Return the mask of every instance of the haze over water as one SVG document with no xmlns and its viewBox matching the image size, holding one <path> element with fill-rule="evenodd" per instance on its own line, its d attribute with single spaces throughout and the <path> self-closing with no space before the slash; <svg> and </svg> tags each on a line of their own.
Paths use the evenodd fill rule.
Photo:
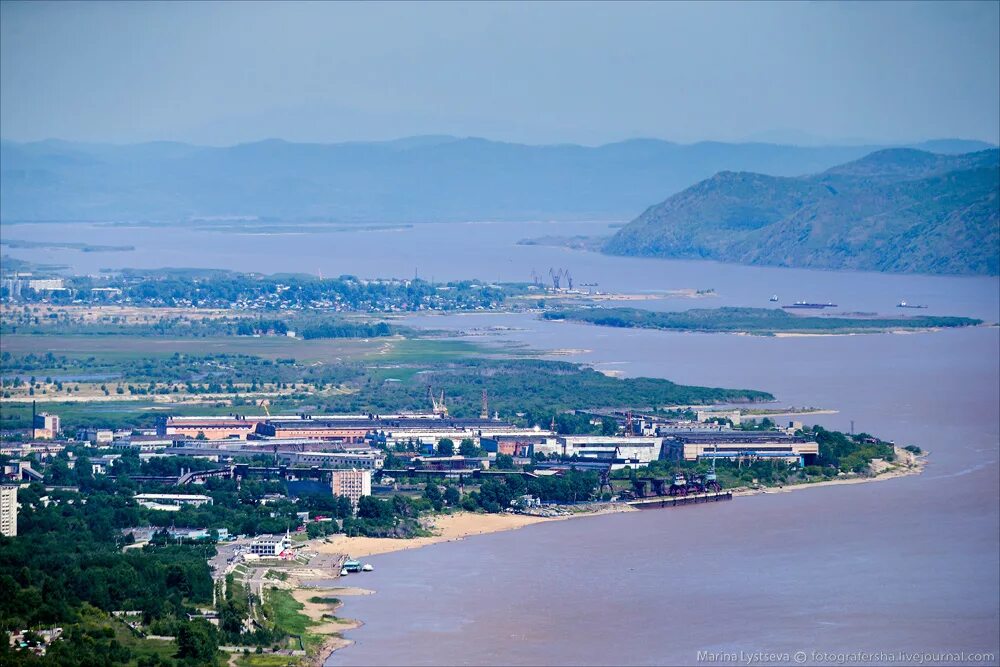
<svg viewBox="0 0 1000 667">
<path fill-rule="evenodd" d="M 485 313 L 480 315 L 410 316 L 405 322 L 430 328 L 469 331 L 478 340 L 517 342 L 539 350 L 578 350 L 577 354 L 554 356 L 634 376 L 656 376 L 691 384 L 762 389 L 774 393 L 780 406 L 816 406 L 840 411 L 806 420 L 847 431 L 850 427 L 931 451 L 929 466 L 921 476 L 736 499 L 731 503 L 579 519 L 371 558 L 377 570 L 350 582 L 377 590 L 376 596 L 348 599 L 340 615 L 362 619 L 366 625 L 348 634 L 357 644 L 335 654 L 328 664 L 692 664 L 701 651 L 885 651 L 986 651 L 998 655 L 1000 580 L 998 481 L 999 329 L 985 327 L 925 334 L 782 338 L 628 330 L 538 320 L 528 314 Z M 767 299 L 833 301 L 843 310 L 898 314 L 899 299 L 930 306 L 924 313 L 1000 319 L 1000 280 L 990 277 L 966 278 L 817 271 L 611 257 L 559 248 L 514 245 L 525 237 L 604 233 L 605 223 L 424 224 L 400 230 L 263 235 L 84 225 L 17 225 L 4 228 L 5 238 L 136 245 L 134 253 L 4 248 L 10 255 L 34 261 L 64 263 L 87 273 L 106 267 L 194 266 L 270 272 L 295 271 L 382 276 L 446 279 L 527 280 L 532 269 L 545 276 L 549 267 L 569 267 L 578 283 L 598 282 L 602 291 L 637 293 L 684 288 L 716 289 L 717 297 L 629 302 L 630 306 L 675 309 L 728 305 L 772 307 Z"/>
</svg>

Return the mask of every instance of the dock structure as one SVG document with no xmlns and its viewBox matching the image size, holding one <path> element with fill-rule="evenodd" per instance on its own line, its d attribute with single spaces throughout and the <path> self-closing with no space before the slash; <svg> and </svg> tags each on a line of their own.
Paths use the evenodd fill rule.
<svg viewBox="0 0 1000 667">
<path fill-rule="evenodd" d="M 731 500 L 733 496 L 731 491 L 703 493 L 677 496 L 661 496 L 639 499 L 626 503 L 637 509 L 653 509 L 670 508 L 682 505 L 727 501 Z"/>
</svg>

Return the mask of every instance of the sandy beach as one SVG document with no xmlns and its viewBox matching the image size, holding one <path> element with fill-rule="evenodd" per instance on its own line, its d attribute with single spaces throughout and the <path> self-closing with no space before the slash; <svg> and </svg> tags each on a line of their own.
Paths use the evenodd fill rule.
<svg viewBox="0 0 1000 667">
<path fill-rule="evenodd" d="M 336 554 L 347 554 L 354 558 L 360 558 L 373 555 L 423 547 L 427 545 L 458 540 L 471 536 L 511 530 L 542 522 L 559 520 L 560 518 L 549 518 L 512 514 L 481 514 L 466 512 L 435 517 L 428 527 L 437 534 L 433 536 L 408 539 L 339 536 L 310 543 L 310 549 L 321 553 Z M 573 516 L 588 516 L 591 514 L 581 514 Z"/>
<path fill-rule="evenodd" d="M 311 601 L 313 597 L 333 597 L 340 598 L 358 595 L 371 595 L 373 591 L 351 587 L 335 587 L 321 589 L 311 588 L 307 589 L 299 588 L 291 590 L 293 598 L 304 606 L 301 612 L 317 623 L 310 628 L 310 632 L 327 636 L 310 664 L 320 667 L 331 653 L 350 644 L 350 640 L 344 638 L 340 633 L 357 628 L 362 624 L 357 620 L 336 618 L 336 611 L 341 607 L 342 603 L 331 604 Z"/>
</svg>

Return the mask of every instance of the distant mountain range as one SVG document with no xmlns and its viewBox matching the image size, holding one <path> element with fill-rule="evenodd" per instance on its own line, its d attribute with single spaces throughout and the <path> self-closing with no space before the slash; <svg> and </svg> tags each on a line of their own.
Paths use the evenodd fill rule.
<svg viewBox="0 0 1000 667">
<path fill-rule="evenodd" d="M 757 173 L 723 171 L 653 206 L 616 233 L 602 248 L 611 254 L 708 259 L 749 264 L 901 272 L 998 275 L 1000 267 L 1000 151 L 993 149 L 955 155 L 944 155 L 918 150 L 898 148 L 882 150 L 811 176 L 791 178 Z"/>
<path fill-rule="evenodd" d="M 471 220 L 630 219 L 649 204 L 723 170 L 764 172 L 774 176 L 795 176 L 820 171 L 878 150 L 878 146 L 800 147 L 760 143 L 731 144 L 707 142 L 687 145 L 639 139 L 595 147 L 572 145 L 533 146 L 446 136 L 429 136 L 374 143 L 301 144 L 272 140 L 226 147 L 206 147 L 164 142 L 129 145 L 80 144 L 53 140 L 33 143 L 0 142 L 0 220 L 125 220 L 174 221 L 227 216 L 251 216 L 265 219 L 400 222 Z M 940 140 L 915 146 L 940 153 L 963 153 L 991 147 L 978 141 Z"/>
</svg>

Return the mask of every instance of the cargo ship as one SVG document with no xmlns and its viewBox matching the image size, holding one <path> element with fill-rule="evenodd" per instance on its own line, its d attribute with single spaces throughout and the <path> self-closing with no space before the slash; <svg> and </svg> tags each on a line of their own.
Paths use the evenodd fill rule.
<svg viewBox="0 0 1000 667">
<path fill-rule="evenodd" d="M 798 301 L 793 304 L 782 306 L 785 309 L 820 309 L 837 307 L 837 304 L 830 302 L 824 304 L 820 303 L 813 303 Z"/>
<path fill-rule="evenodd" d="M 924 309 L 925 309 L 929 306 L 917 304 L 908 304 L 905 300 L 900 302 L 895 306 L 898 308 Z"/>
</svg>

